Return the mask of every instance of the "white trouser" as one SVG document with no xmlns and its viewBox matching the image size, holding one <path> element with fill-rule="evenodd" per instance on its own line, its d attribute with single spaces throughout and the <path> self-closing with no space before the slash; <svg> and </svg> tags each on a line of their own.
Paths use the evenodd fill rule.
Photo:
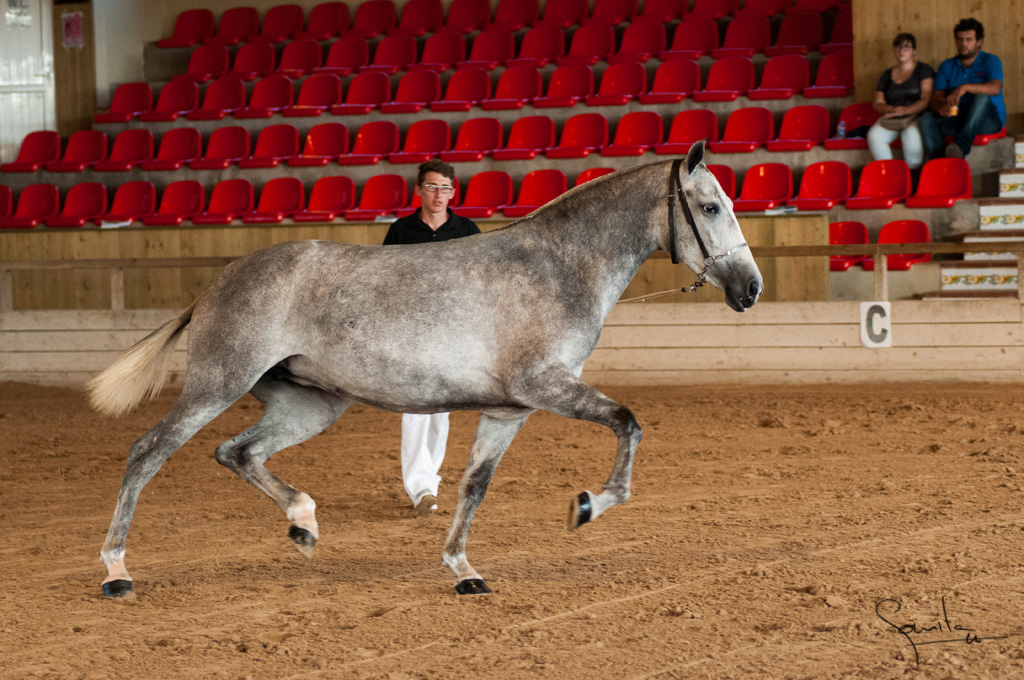
<svg viewBox="0 0 1024 680">
<path fill-rule="evenodd" d="M 403 414 L 402 420 L 401 462 L 404 487 L 414 505 L 425 494 L 437 495 L 439 483 L 442 479 L 438 472 L 444 458 L 449 428 L 448 412 L 431 414 Z"/>
<path fill-rule="evenodd" d="M 872 157 L 876 160 L 888 160 L 894 158 L 889 144 L 899 138 L 902 144 L 903 156 L 909 167 L 916 168 L 921 166 L 924 154 L 922 138 L 917 120 L 901 131 L 895 131 L 884 129 L 877 121 L 870 129 L 867 135 L 867 140 Z"/>
</svg>

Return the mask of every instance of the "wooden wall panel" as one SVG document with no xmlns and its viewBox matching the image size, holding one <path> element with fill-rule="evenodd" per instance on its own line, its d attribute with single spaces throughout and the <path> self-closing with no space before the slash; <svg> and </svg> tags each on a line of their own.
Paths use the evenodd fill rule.
<svg viewBox="0 0 1024 680">
<path fill-rule="evenodd" d="M 54 6 L 53 12 L 53 26 L 54 76 L 56 100 L 57 131 L 65 138 L 77 131 L 91 129 L 96 108 L 96 50 L 92 4 L 87 2 Z M 63 14 L 82 13 L 83 43 L 82 47 L 66 47 L 63 38 Z"/>
</svg>

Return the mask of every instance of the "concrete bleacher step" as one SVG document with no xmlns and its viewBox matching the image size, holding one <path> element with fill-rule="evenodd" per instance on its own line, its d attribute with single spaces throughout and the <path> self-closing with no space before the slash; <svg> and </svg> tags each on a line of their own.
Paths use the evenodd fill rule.
<svg viewBox="0 0 1024 680">
<path fill-rule="evenodd" d="M 1002 259 L 984 260 L 954 260 L 941 262 L 941 291 L 1016 291 L 1018 275 L 1016 258 L 1008 259 L 1004 255 Z"/>
<path fill-rule="evenodd" d="M 1014 146 L 1015 156 L 1015 168 L 1024 168 L 1024 136 L 1015 138 Z"/>
<path fill-rule="evenodd" d="M 992 243 L 994 248 L 1000 242 L 1014 242 L 1024 240 L 1024 229 L 1003 229 L 995 230 L 988 228 L 969 232 L 963 234 L 963 243 Z M 984 261 L 1005 260 L 1013 255 L 1004 252 L 994 251 L 965 253 L 964 260 Z"/>
<path fill-rule="evenodd" d="M 1015 152 L 1017 156 L 1018 167 L 1011 170 L 1004 170 L 999 173 L 999 196 L 1002 198 L 1024 198 L 1024 168 L 1020 167 L 1020 141 L 1015 144 Z"/>
</svg>

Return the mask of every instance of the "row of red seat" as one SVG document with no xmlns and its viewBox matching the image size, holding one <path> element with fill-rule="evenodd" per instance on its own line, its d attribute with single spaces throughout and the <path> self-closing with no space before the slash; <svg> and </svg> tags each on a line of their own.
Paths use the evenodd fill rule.
<svg viewBox="0 0 1024 680">
<path fill-rule="evenodd" d="M 364 115 L 376 110 L 386 113 L 414 113 L 428 107 L 433 111 L 468 111 L 477 105 L 484 110 L 520 109 L 529 104 L 536 108 L 561 108 L 583 103 L 589 106 L 618 106 L 636 100 L 644 104 L 677 103 L 690 96 L 697 102 L 734 101 L 743 95 L 754 101 L 788 99 L 799 93 L 808 98 L 845 97 L 852 91 L 852 52 L 825 56 L 819 66 L 814 86 L 810 85 L 809 63 L 803 55 L 779 55 L 766 64 L 759 87 L 755 87 L 753 63 L 747 57 L 728 57 L 715 61 L 702 88 L 699 66 L 692 59 L 661 64 L 648 90 L 645 66 L 633 61 L 608 65 L 596 90 L 593 70 L 587 65 L 561 66 L 552 74 L 546 93 L 542 93 L 542 77 L 535 67 L 513 67 L 503 71 L 492 95 L 490 74 L 480 69 L 465 69 L 452 74 L 443 97 L 440 76 L 434 71 L 413 71 L 403 75 L 392 98 L 390 78 L 382 73 L 359 73 L 353 78 L 343 99 L 341 78 L 332 74 L 316 74 L 304 79 L 296 99 L 291 79 L 277 74 L 258 80 L 246 105 L 244 84 L 234 76 L 221 77 L 208 86 L 200 106 L 198 85 L 187 80 L 173 81 L 163 87 L 154 107 L 151 87 L 145 83 L 128 83 L 117 87 L 110 112 L 96 115 L 95 122 L 171 121 L 184 117 L 190 120 L 220 120 L 230 115 L 239 119 L 268 118 L 278 114 L 287 117 L 316 117 L 328 112 L 334 115 Z"/>
<path fill-rule="evenodd" d="M 614 30 L 608 26 L 583 26 L 572 35 L 568 53 L 565 49 L 565 35 L 557 28 L 534 28 L 525 35 L 517 57 L 514 50 L 514 39 L 511 31 L 494 29 L 478 34 L 467 59 L 466 38 L 457 34 L 439 34 L 429 37 L 419 57 L 416 39 L 405 35 L 389 36 L 377 43 L 371 59 L 370 41 L 360 38 L 343 38 L 333 42 L 324 61 L 322 43 L 310 38 L 293 41 L 284 48 L 280 61 L 275 67 L 275 49 L 268 43 L 250 43 L 239 49 L 232 64 L 227 47 L 207 44 L 193 50 L 185 73 L 175 78 L 204 82 L 231 73 L 249 81 L 259 75 L 280 74 L 295 78 L 320 71 L 342 76 L 355 72 L 383 72 L 392 75 L 405 70 L 446 71 L 453 68 L 482 68 L 489 71 L 499 67 L 585 64 L 631 62 L 643 63 L 655 56 L 663 62 L 699 58 L 708 54 L 715 59 L 732 56 L 803 54 L 820 49 L 825 53 L 852 51 L 852 33 L 838 25 L 842 41 L 823 44 L 822 15 L 802 12 L 785 18 L 775 41 L 771 42 L 768 18 L 754 15 L 737 18 L 730 24 L 721 47 L 715 21 L 697 16 L 683 21 L 676 29 L 671 46 L 666 50 L 666 29 L 663 23 L 645 21 L 628 25 L 617 47 Z"/>
<path fill-rule="evenodd" d="M 188 220 L 196 224 L 226 224 L 238 219 L 247 223 L 280 222 L 287 218 L 300 222 L 332 221 L 339 216 L 351 221 L 371 221 L 380 217 L 409 214 L 421 205 L 419 197 L 410 194 L 405 177 L 394 174 L 372 176 L 364 185 L 357 201 L 355 185 L 350 177 L 326 176 L 316 180 L 306 204 L 304 184 L 296 178 L 284 177 L 271 180 L 264 185 L 257 204 L 252 183 L 245 179 L 223 180 L 215 185 L 207 205 L 203 185 L 191 179 L 172 183 L 164 190 L 158 208 L 154 184 L 142 181 L 129 182 L 119 186 L 109 210 L 107 206 L 107 190 L 101 183 L 89 182 L 71 186 L 61 210 L 57 186 L 50 184 L 32 184 L 21 192 L 16 211 L 12 212 L 13 199 L 9 187 L 0 185 L 0 228 L 32 228 L 43 223 L 52 228 L 81 227 L 91 222 L 97 225 L 115 222 L 130 224 L 136 221 L 149 226 L 176 225 Z M 460 215 L 477 218 L 492 217 L 499 209 L 507 217 L 521 217 L 567 191 L 567 177 L 559 170 L 537 170 L 524 177 L 517 200 L 513 200 L 513 184 L 509 174 L 498 171 L 477 174 L 470 180 L 465 197 L 459 207 Z M 577 176 L 576 185 L 612 172 L 613 168 L 591 168 Z"/>
<path fill-rule="evenodd" d="M 357 7 L 353 18 L 346 3 L 326 2 L 313 7 L 306 25 L 302 7 L 293 3 L 269 8 L 261 26 L 258 13 L 254 7 L 234 7 L 224 11 L 218 23 L 209 9 L 193 9 L 178 14 L 172 37 L 158 41 L 160 47 L 189 47 L 196 44 L 234 45 L 243 42 L 279 43 L 291 39 L 327 40 L 337 36 L 375 37 L 385 35 L 420 35 L 445 32 L 463 34 L 490 27 L 513 31 L 531 27 L 566 28 L 575 25 L 618 25 L 628 21 L 673 21 L 687 14 L 714 19 L 732 15 L 774 16 L 779 13 L 822 12 L 844 4 L 836 0 L 797 0 L 795 5 L 788 0 L 747 0 L 741 12 L 738 0 L 696 0 L 692 10 L 688 10 L 689 0 L 644 0 L 642 12 L 636 0 L 595 0 L 593 11 L 588 12 L 589 0 L 548 0 L 542 17 L 538 0 L 500 0 L 492 21 L 490 0 L 452 0 L 446 20 L 441 0 L 410 0 L 404 4 L 400 19 L 393 0 L 368 0 Z"/>
<path fill-rule="evenodd" d="M 878 241 L 881 244 L 930 243 L 930 230 L 927 224 L 920 220 L 898 220 L 885 224 L 880 231 Z M 855 221 L 842 221 L 829 224 L 830 245 L 861 245 L 869 243 L 868 230 L 863 223 Z M 874 270 L 874 258 L 866 255 L 831 255 L 830 260 L 830 271 L 846 271 L 858 264 L 868 271 Z M 931 255 L 926 253 L 920 254 L 887 254 L 887 270 L 909 270 L 914 264 L 931 261 Z"/>
</svg>

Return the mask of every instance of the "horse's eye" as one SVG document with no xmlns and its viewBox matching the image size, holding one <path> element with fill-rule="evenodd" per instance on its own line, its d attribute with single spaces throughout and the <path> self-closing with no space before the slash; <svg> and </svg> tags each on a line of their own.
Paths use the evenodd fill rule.
<svg viewBox="0 0 1024 680">
<path fill-rule="evenodd" d="M 718 206 L 713 204 L 708 204 L 703 206 L 703 210 L 706 214 L 711 215 L 718 214 L 719 210 Z"/>
</svg>

